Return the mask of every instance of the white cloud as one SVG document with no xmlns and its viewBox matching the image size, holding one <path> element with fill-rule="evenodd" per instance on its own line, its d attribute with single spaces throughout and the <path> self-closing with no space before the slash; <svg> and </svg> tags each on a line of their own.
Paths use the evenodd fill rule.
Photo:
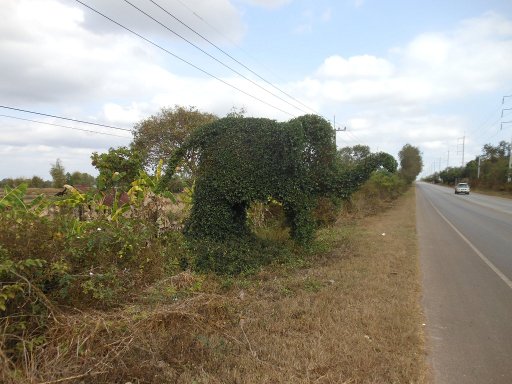
<svg viewBox="0 0 512 384">
<path fill-rule="evenodd" d="M 360 8 L 364 5 L 365 1 L 366 0 L 354 0 L 354 4 L 355 8 Z"/>
<path fill-rule="evenodd" d="M 3 0 L 0 9 L 0 72 L 6 74 L 0 83 L 0 94 L 7 95 L 10 105 L 45 111 L 54 110 L 62 115 L 126 127 L 155 112 L 163 106 L 192 105 L 206 111 L 223 115 L 234 106 L 247 108 L 249 115 L 286 119 L 290 117 L 195 71 L 184 71 L 180 63 L 136 38 L 124 33 L 71 3 L 54 0 Z M 428 112 L 428 108 L 484 91 L 491 90 L 512 81 L 512 20 L 493 13 L 488 13 L 477 18 L 466 20 L 450 31 L 422 34 L 411 39 L 408 44 L 394 48 L 387 58 L 366 54 L 352 56 L 332 55 L 319 64 L 317 69 L 297 81 L 276 85 L 293 95 L 300 95 L 301 100 L 319 112 L 330 115 L 335 111 L 338 121 L 347 122 L 349 133 L 338 133 L 340 145 L 357 143 L 356 137 L 391 153 L 406 140 L 433 148 L 442 146 L 443 139 L 460 137 L 467 123 L 465 119 Z M 3 161 L 2 175 L 39 174 L 46 177 L 51 162 L 60 157 L 68 170 L 82 169 L 75 157 L 82 156 L 87 164 L 92 150 L 105 150 L 112 146 L 128 144 L 129 139 L 102 136 L 25 123 L 12 123 L 1 117 L 0 121 L 5 129 L 0 146 Z M 228 0 L 203 1 L 191 0 L 185 4 L 235 40 L 243 36 L 245 29 L 241 15 Z M 301 113 L 241 79 L 226 74 L 222 79 L 280 108 L 297 114 Z M 126 12 L 123 21 L 157 39 L 169 35 Z M 220 37 L 185 7 L 181 7 L 180 14 L 211 37 Z M 302 13 L 305 31 L 311 31 L 315 22 L 328 19 L 328 14 Z M 112 14 L 117 2 L 95 0 L 94 5 Z M 261 6 L 283 6 L 290 1 L 258 1 Z M 25 139 L 30 136 L 31 145 L 27 145 Z M 23 158 L 37 158 L 31 163 Z"/>
<path fill-rule="evenodd" d="M 417 102 L 440 103 L 453 98 L 461 98 L 473 93 L 495 89 L 502 84 L 512 81 L 512 72 L 509 67 L 512 60 L 512 21 L 492 13 L 488 13 L 477 19 L 467 20 L 451 32 L 419 35 L 404 47 L 393 49 L 393 62 L 388 58 L 365 55 L 355 56 L 346 58 L 336 55 L 326 58 L 313 77 L 297 85 L 301 89 L 308 83 L 314 96 L 340 102 L 394 104 L 404 104 Z"/>
<path fill-rule="evenodd" d="M 269 9 L 275 9 L 291 3 L 294 0 L 244 0 L 248 3 L 254 5 L 263 7 Z"/>
<path fill-rule="evenodd" d="M 356 56 L 346 59 L 340 56 L 332 56 L 327 58 L 318 70 L 317 74 L 322 77 L 333 78 L 342 78 L 381 77 L 390 76 L 393 71 L 393 66 L 391 63 L 384 59 L 369 55 L 363 55 L 359 56 Z"/>
</svg>

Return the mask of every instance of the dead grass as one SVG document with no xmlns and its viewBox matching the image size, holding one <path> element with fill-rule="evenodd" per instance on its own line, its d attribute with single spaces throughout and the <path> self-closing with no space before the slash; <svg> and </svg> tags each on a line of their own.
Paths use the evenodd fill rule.
<svg viewBox="0 0 512 384">
<path fill-rule="evenodd" d="M 336 226 L 320 231 L 316 249 L 331 251 L 318 254 L 297 267 L 276 266 L 262 270 L 259 274 L 244 278 L 221 278 L 213 276 L 197 276 L 185 273 L 158 283 L 152 289 L 141 293 L 139 300 L 130 306 L 110 312 L 74 312 L 59 316 L 47 335 L 45 344 L 27 355 L 24 374 L 4 371 L 0 379 L 7 383 L 265 383 L 423 383 L 428 381 L 424 349 L 414 210 L 415 205 L 414 192 L 412 188 L 405 196 L 396 201 L 395 206 L 382 214 L 347 224 L 342 218 Z"/>
<path fill-rule="evenodd" d="M 251 353 L 238 356 L 236 368 L 222 376 L 221 382 L 272 383 L 419 383 L 427 381 L 423 336 L 417 251 L 415 231 L 414 196 L 412 189 L 394 208 L 381 215 L 363 220 L 353 227 L 326 230 L 320 236 L 340 238 L 351 241 L 347 249 L 337 249 L 319 265 L 284 276 L 274 275 L 257 280 L 245 293 L 247 304 L 244 308 L 243 323 L 244 336 L 251 345 Z"/>
</svg>

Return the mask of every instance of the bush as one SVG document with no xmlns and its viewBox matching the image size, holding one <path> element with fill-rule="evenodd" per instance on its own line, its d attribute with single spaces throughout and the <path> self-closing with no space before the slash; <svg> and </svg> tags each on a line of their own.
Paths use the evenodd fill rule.
<svg viewBox="0 0 512 384">
<path fill-rule="evenodd" d="M 350 212 L 366 215 L 375 213 L 383 209 L 387 203 L 397 198 L 404 193 L 408 186 L 407 182 L 397 174 L 382 170 L 374 172 L 366 183 L 362 186 L 360 190 L 355 193 L 346 205 L 346 209 Z"/>
<path fill-rule="evenodd" d="M 188 247 L 193 255 L 193 265 L 194 269 L 205 272 L 212 271 L 218 274 L 226 275 L 250 274 L 255 272 L 262 266 L 288 258 L 290 255 L 290 248 L 285 245 L 277 242 L 260 239 L 253 237 L 246 237 L 242 240 L 237 238 L 232 238 L 221 241 L 217 241 L 209 239 L 197 240 L 191 240 Z"/>
<path fill-rule="evenodd" d="M 168 226 L 163 234 L 161 228 L 163 218 L 153 211 L 162 208 L 158 199 L 145 190 L 143 183 L 138 183 L 133 205 L 107 207 L 101 204 L 101 196 L 83 195 L 76 191 L 62 199 L 45 199 L 41 196 L 29 203 L 25 203 L 26 184 L 14 189 L 6 188 L 0 202 L 0 351 L 14 362 L 26 355 L 27 349 L 44 342 L 43 335 L 54 314 L 64 305 L 79 308 L 111 308 L 130 301 L 134 295 L 165 275 L 175 273 L 180 269 L 180 260 L 186 259 L 187 251 L 181 234 Z M 88 221 L 80 221 L 76 210 L 94 209 Z"/>
</svg>

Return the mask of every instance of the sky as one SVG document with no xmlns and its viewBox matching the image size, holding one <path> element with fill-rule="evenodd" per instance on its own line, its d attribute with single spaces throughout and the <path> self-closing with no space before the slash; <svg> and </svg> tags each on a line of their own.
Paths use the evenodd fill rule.
<svg viewBox="0 0 512 384">
<path fill-rule="evenodd" d="M 245 109 L 245 116 L 264 117 L 283 121 L 309 113 L 319 114 L 346 131 L 336 132 L 337 146 L 369 145 L 372 151 L 385 151 L 397 157 L 399 150 L 407 143 L 419 148 L 423 157 L 425 175 L 449 166 L 459 166 L 479 155 L 484 144 L 512 140 L 512 123 L 501 123 L 512 120 L 512 0 L 433 0 L 429 1 L 395 0 L 67 0 L 0 0 L 0 147 L 0 178 L 39 176 L 48 180 L 51 165 L 59 158 L 66 170 L 98 174 L 90 162 L 90 154 L 130 144 L 132 127 L 165 107 L 190 106 L 222 117 L 233 110 Z M 54 115 L 103 125 L 86 124 L 44 115 Z M 89 8 L 108 16 L 109 20 Z"/>
</svg>

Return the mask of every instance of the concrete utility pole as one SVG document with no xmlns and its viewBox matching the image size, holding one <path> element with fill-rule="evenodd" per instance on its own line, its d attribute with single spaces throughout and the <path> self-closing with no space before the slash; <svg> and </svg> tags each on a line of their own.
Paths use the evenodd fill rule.
<svg viewBox="0 0 512 384">
<path fill-rule="evenodd" d="M 508 171 L 508 175 L 507 182 L 511 182 L 512 176 L 511 172 L 512 164 L 512 140 L 511 138 L 511 143 L 509 146 L 509 158 Z"/>
<path fill-rule="evenodd" d="M 345 126 L 342 128 L 336 128 L 336 118 L 334 114 L 333 119 L 333 128 L 334 128 L 336 132 L 342 132 L 347 130 L 347 127 Z"/>
<path fill-rule="evenodd" d="M 481 160 L 481 156 L 478 156 L 478 162 L 477 175 L 477 179 L 481 178 L 480 177 L 480 168 Z"/>
<path fill-rule="evenodd" d="M 457 141 L 457 154 L 460 154 L 458 153 L 462 152 L 462 161 L 461 166 L 464 167 L 464 159 L 465 141 L 465 136 L 461 137 L 463 138 L 458 138 Z M 459 150 L 459 140 L 462 140 L 462 151 L 460 151 Z"/>
<path fill-rule="evenodd" d="M 508 169 L 507 182 L 511 183 L 512 179 L 512 138 L 509 147 L 509 160 Z M 504 95 L 502 99 L 502 105 L 504 105 L 506 97 L 507 98 L 508 98 L 512 97 L 512 95 Z M 503 108 L 502 110 L 501 117 L 503 118 L 504 111 L 507 110 L 511 110 L 512 108 Z M 505 122 L 501 122 L 501 129 L 503 128 L 503 124 L 505 124 L 512 123 L 512 121 L 509 121 Z"/>
<path fill-rule="evenodd" d="M 509 162 L 508 167 L 507 182 L 511 182 L 512 180 L 512 138 L 511 141 L 509 145 Z M 502 121 L 500 130 L 501 129 L 503 128 L 503 124 L 512 123 L 512 121 L 506 121 L 508 122 L 503 122 Z"/>
</svg>

